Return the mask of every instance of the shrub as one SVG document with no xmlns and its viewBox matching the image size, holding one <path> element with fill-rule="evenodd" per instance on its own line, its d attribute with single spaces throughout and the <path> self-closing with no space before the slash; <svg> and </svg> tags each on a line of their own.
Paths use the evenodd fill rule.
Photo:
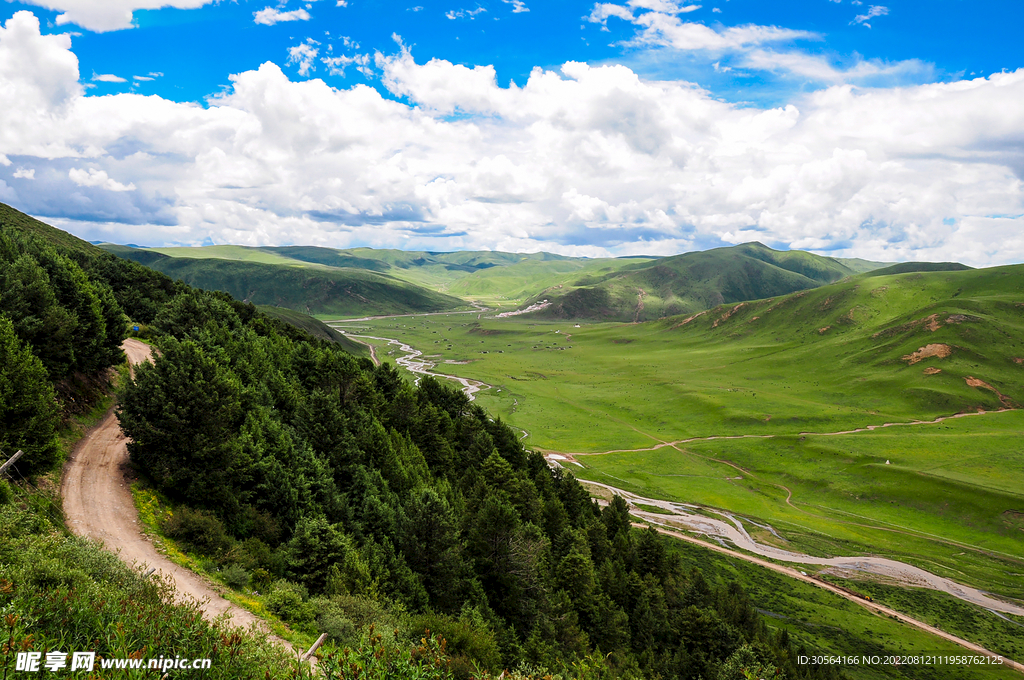
<svg viewBox="0 0 1024 680">
<path fill-rule="evenodd" d="M 315 609 L 308 602 L 308 593 L 305 588 L 300 585 L 284 580 L 279 580 L 273 584 L 271 592 L 267 595 L 266 602 L 268 609 L 287 622 L 302 624 L 312 622 L 315 617 Z"/>
<path fill-rule="evenodd" d="M 101 658 L 154 657 L 161 655 L 212 659 L 212 668 L 202 676 L 208 680 L 281 680 L 306 677 L 288 652 L 268 642 L 265 636 L 205 621 L 199 602 L 177 603 L 172 585 L 157 576 L 145 577 L 86 539 L 65 536 L 57 527 L 29 509 L 10 504 L 0 507 L 0 606 L 4 644 L 10 653 L 0 652 L 0 677 L 17 677 L 14 651 L 40 652 L 82 650 L 95 651 Z"/>
<path fill-rule="evenodd" d="M 210 512 L 181 507 L 163 522 L 162 529 L 167 536 L 178 541 L 188 550 L 213 555 L 228 550 L 231 546 L 231 540 L 227 535 L 223 523 Z"/>
<path fill-rule="evenodd" d="M 317 626 L 319 632 L 327 634 L 329 640 L 339 645 L 351 644 L 358 640 L 358 634 L 352 621 L 339 614 L 332 613 L 323 615 L 318 619 Z"/>
<path fill-rule="evenodd" d="M 266 569 L 258 568 L 252 572 L 251 579 L 251 584 L 254 589 L 260 592 L 266 592 L 272 582 L 272 576 Z"/>
<path fill-rule="evenodd" d="M 222 571 L 222 575 L 226 584 L 230 587 L 237 590 L 241 590 L 249 586 L 250 582 L 250 574 L 241 565 L 233 564 L 227 567 Z"/>
</svg>

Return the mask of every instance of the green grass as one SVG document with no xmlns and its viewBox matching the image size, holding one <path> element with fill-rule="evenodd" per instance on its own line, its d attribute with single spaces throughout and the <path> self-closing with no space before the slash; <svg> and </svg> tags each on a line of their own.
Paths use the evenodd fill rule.
<svg viewBox="0 0 1024 680">
<path fill-rule="evenodd" d="M 283 265 L 322 270 L 325 266 L 314 263 L 302 262 L 261 248 L 230 245 L 220 246 L 188 247 L 168 247 L 148 248 L 144 250 L 162 254 L 172 258 L 193 259 L 217 259 Z"/>
<path fill-rule="evenodd" d="M 1016 509 L 1024 506 L 1024 490 L 1013 482 L 1024 477 L 1024 412 L 1017 411 L 905 429 L 890 429 L 836 437 L 815 436 L 702 442 L 644 452 L 577 457 L 587 467 L 573 470 L 578 477 L 608 484 L 653 497 L 717 507 L 769 522 L 791 542 L 791 547 L 813 554 L 877 554 L 905 561 L 960 582 L 971 583 L 1004 595 L 1024 599 L 1024 524 Z"/>
<path fill-rule="evenodd" d="M 137 260 L 162 271 L 173 266 L 166 258 L 194 260 L 219 260 L 285 266 L 314 271 L 357 270 L 376 273 L 438 292 L 501 304 L 510 300 L 521 300 L 551 288 L 555 291 L 584 275 L 606 275 L 628 265 L 650 262 L 650 258 L 595 259 L 565 257 L 544 253 L 523 254 L 486 251 L 442 253 L 363 248 L 339 249 L 307 246 L 257 247 L 234 246 L 168 247 L 139 249 L 104 243 L 103 248 L 120 256 Z"/>
<path fill-rule="evenodd" d="M 57 229 L 35 219 L 5 204 L 0 203 L 0 226 L 9 226 L 56 246 L 92 255 L 100 255 L 100 250 L 97 246 L 76 237 L 64 231 Z"/>
<path fill-rule="evenodd" d="M 467 316 L 389 319 L 361 325 L 379 335 L 399 338 L 443 360 L 472 362 L 447 369 L 504 388 L 501 395 L 481 395 L 481 403 L 531 433 L 532 445 L 565 451 L 596 451 L 647 446 L 696 436 L 828 432 L 887 422 L 934 418 L 964 410 L 1001 408 L 996 393 L 966 384 L 968 376 L 985 381 L 1015 403 L 1024 402 L 1024 365 L 1014 362 L 1024 354 L 1024 285 L 1024 267 L 1010 267 L 988 270 L 863 278 L 772 300 L 720 307 L 681 325 L 684 317 L 643 324 L 597 324 L 510 319 L 477 319 Z M 945 359 L 933 357 L 911 365 L 900 358 L 930 344 L 949 344 L 953 354 Z M 931 332 L 925 319 L 936 313 L 941 327 Z M 925 368 L 942 370 L 938 375 L 925 375 Z M 951 316 L 969 320 L 946 323 Z"/>
<path fill-rule="evenodd" d="M 238 300 L 290 309 L 308 315 L 352 316 L 430 312 L 469 306 L 460 299 L 433 291 L 388 275 L 361 269 L 342 269 L 299 263 L 293 260 L 286 264 L 260 261 L 278 256 L 256 254 L 248 261 L 210 257 L 153 257 L 155 251 L 112 247 L 111 251 L 120 256 L 141 261 L 148 266 L 194 287 L 227 292 Z M 219 253 L 229 254 L 234 247 L 224 247 Z"/>
<path fill-rule="evenodd" d="M 507 266 L 487 268 L 460 279 L 448 286 L 448 293 L 495 303 L 508 301 L 524 303 L 528 298 L 538 298 L 546 296 L 556 296 L 588 277 L 601 277 L 609 275 L 627 266 L 652 262 L 646 258 L 594 259 L 545 260 L 527 259 Z"/>
</svg>

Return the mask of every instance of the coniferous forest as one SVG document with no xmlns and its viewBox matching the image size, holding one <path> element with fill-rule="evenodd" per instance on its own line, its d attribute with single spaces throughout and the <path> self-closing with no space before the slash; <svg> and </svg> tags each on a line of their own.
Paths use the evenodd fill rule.
<svg viewBox="0 0 1024 680">
<path fill-rule="evenodd" d="M 365 677 L 395 677 L 373 665 L 389 655 L 433 659 L 429 677 L 486 677 L 508 668 L 539 677 L 675 678 L 832 677 L 830 670 L 796 665 L 797 645 L 768 627 L 745 592 L 736 584 L 707 582 L 699 571 L 684 568 L 665 537 L 632 526 L 626 503 L 619 497 L 602 509 L 569 473 L 550 469 L 541 455 L 524 447 L 515 431 L 483 411 L 456 388 L 427 377 L 415 386 L 387 364 L 376 366 L 222 294 L 195 290 L 5 209 L 0 221 L 0 451 L 25 450 L 15 481 L 0 483 L 0 607 L 6 614 L 6 652 L 73 638 L 103 642 L 111 625 L 139 633 L 158 608 L 169 621 L 187 621 L 202 632 L 169 643 L 217 650 L 218 628 L 200 622 L 197 611 L 171 607 L 169 592 L 147 584 L 83 539 L 71 538 L 54 509 L 37 500 L 37 478 L 58 469 L 66 455 L 58 437 L 68 418 L 96 401 L 106 387 L 104 371 L 125 361 L 119 348 L 132 322 L 145 328 L 157 349 L 155 360 L 120 382 L 117 411 L 137 473 L 175 505 L 162 531 L 264 597 L 268 609 L 291 627 L 330 636 L 320 673 L 346 678 L 365 661 Z M 247 653 L 275 658 L 248 637 Z M 119 609 L 107 605 L 118 598 L 127 604 Z"/>
</svg>

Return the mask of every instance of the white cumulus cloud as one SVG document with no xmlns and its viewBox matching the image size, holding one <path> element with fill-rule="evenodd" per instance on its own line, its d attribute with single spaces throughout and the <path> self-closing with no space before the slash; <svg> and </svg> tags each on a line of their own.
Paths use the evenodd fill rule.
<svg viewBox="0 0 1024 680">
<path fill-rule="evenodd" d="M 304 43 L 288 48 L 288 63 L 298 65 L 300 75 L 304 76 L 308 75 L 311 70 L 315 70 L 314 62 L 319 53 L 318 42 L 312 39 L 307 39 Z"/>
<path fill-rule="evenodd" d="M 311 17 L 309 13 L 304 9 L 300 9 L 289 11 L 282 11 L 272 7 L 267 7 L 254 13 L 254 22 L 258 24 L 267 25 L 274 25 L 281 22 L 300 21 L 308 21 Z"/>
<path fill-rule="evenodd" d="M 14 172 L 13 177 L 16 178 L 27 179 L 31 180 L 35 179 L 35 169 L 27 169 L 20 167 Z"/>
<path fill-rule="evenodd" d="M 879 260 L 959 260 L 975 266 L 1024 260 L 1024 70 L 968 80 L 894 88 L 862 88 L 839 83 L 774 108 L 733 105 L 687 82 L 646 81 L 628 68 L 569 62 L 554 70 L 536 68 L 523 85 L 499 83 L 493 67 L 468 68 L 437 59 L 418 64 L 409 50 L 378 56 L 374 65 L 391 97 L 362 84 L 338 90 L 317 79 L 290 80 L 275 63 L 231 76 L 232 87 L 205 106 L 128 93 L 90 97 L 82 89 L 68 36 L 42 36 L 34 16 L 21 11 L 0 30 L 0 101 L 14 96 L 26 106 L 0 108 L 0 160 L 37 169 L 35 182 L 18 183 L 16 206 L 85 237 L 125 242 L 356 245 L 431 249 L 487 248 L 589 255 L 674 252 L 745 240 Z"/>
<path fill-rule="evenodd" d="M 72 168 L 68 174 L 70 179 L 76 184 L 80 186 L 91 187 L 99 187 L 109 191 L 117 192 L 134 191 L 136 188 L 134 184 L 125 185 L 110 178 L 105 171 L 90 168 L 86 170 L 76 168 Z"/>
</svg>

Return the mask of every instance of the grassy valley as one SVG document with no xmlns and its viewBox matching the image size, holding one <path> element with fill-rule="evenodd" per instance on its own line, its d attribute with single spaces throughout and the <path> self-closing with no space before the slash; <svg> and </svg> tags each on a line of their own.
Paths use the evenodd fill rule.
<svg viewBox="0 0 1024 680">
<path fill-rule="evenodd" d="M 1005 596 L 1024 601 L 1024 526 L 1020 523 L 1024 494 L 1018 480 L 1024 477 L 1024 414 L 1024 265 L 972 271 L 957 265 L 906 265 L 849 276 L 837 283 L 791 294 L 638 324 L 571 322 L 523 318 L 418 317 L 349 325 L 350 331 L 398 339 L 424 352 L 440 372 L 483 380 L 493 387 L 478 394 L 480 403 L 526 433 L 532 446 L 570 456 L 574 475 L 641 494 L 735 513 L 758 540 L 814 555 L 884 555 Z M 1004 625 L 1004 649 L 1024 650 L 1018 622 Z M 929 590 L 922 593 L 921 611 L 935 611 L 941 596 Z M 393 346 L 381 346 L 377 356 L 398 355 Z M 764 526 L 774 527 L 787 542 L 781 544 Z"/>
</svg>

